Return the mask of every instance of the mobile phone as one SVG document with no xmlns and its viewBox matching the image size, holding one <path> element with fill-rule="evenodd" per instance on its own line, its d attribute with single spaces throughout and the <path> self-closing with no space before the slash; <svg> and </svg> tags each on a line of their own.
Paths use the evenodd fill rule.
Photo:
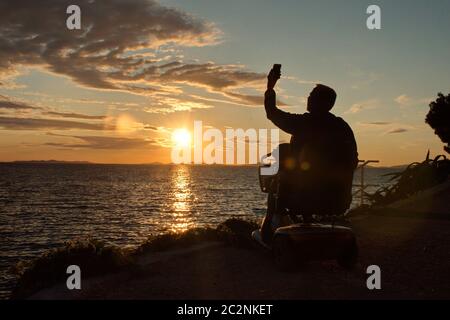
<svg viewBox="0 0 450 320">
<path fill-rule="evenodd" d="M 272 74 L 275 79 L 279 79 L 281 76 L 281 64 L 274 64 L 272 70 Z"/>
<path fill-rule="evenodd" d="M 274 64 L 273 66 L 273 70 L 275 73 L 276 74 L 280 74 L 281 72 L 281 66 L 283 65 L 279 64 Z"/>
</svg>

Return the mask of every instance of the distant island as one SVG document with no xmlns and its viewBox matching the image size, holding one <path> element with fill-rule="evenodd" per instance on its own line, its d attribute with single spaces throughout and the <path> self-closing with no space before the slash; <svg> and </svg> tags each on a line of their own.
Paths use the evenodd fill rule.
<svg viewBox="0 0 450 320">
<path fill-rule="evenodd" d="M 2 162 L 5 163 L 9 163 L 28 164 L 74 164 L 93 164 L 92 162 L 86 161 L 71 161 L 53 160 L 15 160 L 17 161 L 7 162 Z"/>
</svg>

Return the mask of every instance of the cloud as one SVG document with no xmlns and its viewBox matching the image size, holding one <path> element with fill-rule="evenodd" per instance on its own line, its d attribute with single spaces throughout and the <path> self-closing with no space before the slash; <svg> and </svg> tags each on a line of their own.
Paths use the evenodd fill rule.
<svg viewBox="0 0 450 320">
<path fill-rule="evenodd" d="M 69 130 L 73 129 L 84 130 L 114 130 L 120 132 L 129 132 L 141 130 L 145 130 L 160 131 L 162 127 L 158 127 L 148 124 L 135 121 L 132 117 L 125 113 L 120 114 L 116 116 L 98 115 L 92 115 L 70 112 L 44 111 L 49 109 L 45 107 L 35 107 L 30 104 L 22 104 L 14 105 L 14 109 L 40 109 L 40 115 L 46 116 L 50 116 L 50 118 L 33 117 L 33 118 L 28 117 L 24 114 L 20 114 L 12 116 L 10 113 L 0 112 L 0 129 L 7 130 Z M 63 120 L 57 118 L 88 120 L 86 122 L 70 120 Z M 0 101 L 0 110 L 2 105 Z"/>
<path fill-rule="evenodd" d="M 410 98 L 406 95 L 401 95 L 394 99 L 395 102 L 401 105 L 409 105 L 411 102 L 411 98 Z"/>
<path fill-rule="evenodd" d="M 8 99 L 5 99 L 7 97 L 1 96 L 0 97 L 0 98 L 4 98 L 5 100 L 0 100 L 0 109 L 4 109 L 17 111 L 24 110 L 37 110 L 42 109 L 42 108 L 30 105 L 22 102 L 18 102 L 12 101 Z"/>
<path fill-rule="evenodd" d="M 166 7 L 153 0 L 116 0 L 102 1 L 78 0 L 77 4 L 82 10 L 82 30 L 68 30 L 66 26 L 66 8 L 74 1 L 66 0 L 45 0 L 37 2 L 33 0 L 17 0 L 15 1 L 1 1 L 0 8 L 3 17 L 0 22 L 1 52 L 4 59 L 0 60 L 0 65 L 5 69 L 16 63 L 35 64 L 47 63 L 51 70 L 68 74 L 82 82 L 108 86 L 104 78 L 105 73 L 84 68 L 93 63 L 102 64 L 101 68 L 110 67 L 117 68 L 128 66 L 128 71 L 152 61 L 143 55 L 132 57 L 123 56 L 127 50 L 136 50 L 146 48 L 154 48 L 173 43 L 185 46 L 201 46 L 217 42 L 218 30 L 211 23 L 178 10 Z M 30 19 L 37 16 L 40 19 Z M 111 65 L 116 62 L 117 66 Z"/>
<path fill-rule="evenodd" d="M 143 129 L 145 130 L 158 131 L 159 129 L 158 127 L 154 126 L 152 126 L 147 124 L 145 125 L 144 125 Z"/>
<path fill-rule="evenodd" d="M 241 104 L 252 106 L 263 106 L 264 104 L 264 99 L 263 95 L 251 95 L 241 94 L 233 92 L 224 92 L 226 96 L 228 96 L 239 101 L 240 105 Z M 279 100 L 277 100 L 277 105 L 280 106 L 288 106 L 287 104 Z"/>
<path fill-rule="evenodd" d="M 186 83 L 208 88 L 214 91 L 221 91 L 225 89 L 239 87 L 245 84 L 257 83 L 260 82 L 266 78 L 265 74 L 246 71 L 242 70 L 240 66 L 235 66 L 219 65 L 212 63 L 207 63 L 203 64 L 187 64 L 178 66 L 165 71 L 158 76 L 162 81 L 171 82 Z"/>
<path fill-rule="evenodd" d="M 378 103 L 378 100 L 374 99 L 370 100 L 356 103 L 351 106 L 345 113 L 347 114 L 351 113 L 352 114 L 358 113 L 363 110 L 374 109 Z"/>
<path fill-rule="evenodd" d="M 360 104 L 353 104 L 350 109 L 349 109 L 344 113 L 357 113 L 361 111 L 363 108 L 364 110 L 364 106 Z"/>
<path fill-rule="evenodd" d="M 15 115 L 24 115 L 24 111 L 38 110 L 40 114 L 53 117 L 66 118 L 89 120 L 106 120 L 109 118 L 104 115 L 89 115 L 71 112 L 46 111 L 50 108 L 37 106 L 29 102 L 15 101 L 8 97 L 0 95 L 0 109 L 4 109 L 9 112 L 13 111 Z M 52 119 L 34 119 L 5 117 L 0 120 L 0 125 L 10 128 L 17 124 L 17 128 L 27 127 L 39 129 L 41 125 L 64 126 L 68 124 L 68 122 L 56 122 Z M 92 128 L 89 123 L 85 123 L 89 128 Z M 81 124 L 83 128 L 86 128 L 85 124 Z M 77 129 L 80 125 L 80 124 L 76 123 Z M 74 122 L 70 122 L 71 126 Z M 7 114 L 6 112 L 1 114 Z"/>
<path fill-rule="evenodd" d="M 370 125 L 383 126 L 393 124 L 390 122 L 368 122 L 370 123 L 366 123 L 364 124 Z"/>
<path fill-rule="evenodd" d="M 86 148 L 89 149 L 107 149 L 111 150 L 126 149 L 141 149 L 145 148 L 154 147 L 155 145 L 154 141 L 138 138 L 109 137 L 103 136 L 65 136 L 72 138 L 81 140 L 83 143 L 59 143 L 49 142 L 44 145 L 48 146 L 61 148 L 80 149 Z"/>
<path fill-rule="evenodd" d="M 148 113 L 166 113 L 164 114 L 172 113 L 178 111 L 190 111 L 194 109 L 209 109 L 214 107 L 209 104 L 207 104 L 203 101 L 199 101 L 199 99 L 184 99 L 172 97 L 162 97 L 156 102 L 150 106 L 144 107 L 143 110 Z"/>
<path fill-rule="evenodd" d="M 394 134 L 403 133 L 409 131 L 408 129 L 404 128 L 394 128 L 386 132 L 388 134 Z"/>
<path fill-rule="evenodd" d="M 63 120 L 50 119 L 28 118 L 6 117 L 0 117 L 0 128 L 7 130 L 68 130 L 72 129 L 91 130 L 97 130 L 114 129 L 114 127 L 110 125 L 106 125 L 102 123 L 89 123 L 73 121 Z"/>
<path fill-rule="evenodd" d="M 417 129 L 415 126 L 406 123 L 396 122 L 373 121 L 375 122 L 357 122 L 358 127 L 365 131 L 372 131 L 377 132 L 381 135 L 392 134 L 398 134 Z"/>
<path fill-rule="evenodd" d="M 161 93 L 172 94 L 180 89 L 175 86 L 180 83 L 202 88 L 212 92 L 221 93 L 226 90 L 248 88 L 260 88 L 266 74 L 249 71 L 238 65 L 220 65 L 213 62 L 201 63 L 191 63 L 180 61 L 179 56 L 172 53 L 183 47 L 213 45 L 220 41 L 221 33 L 213 23 L 174 8 L 167 7 L 153 0 L 112 0 L 104 1 L 78 0 L 77 4 L 81 9 L 82 30 L 68 30 L 66 26 L 66 8 L 74 1 L 66 0 L 18 0 L 0 2 L 0 11 L 2 15 L 0 22 L 0 74 L 6 75 L 16 72 L 19 66 L 36 66 L 56 74 L 67 76 L 77 83 L 90 88 L 110 90 L 122 90 L 133 93 L 152 96 L 157 102 Z M 256 98 L 242 95 L 239 100 L 242 104 L 255 103 Z"/>
<path fill-rule="evenodd" d="M 44 115 L 48 115 L 53 116 L 65 118 L 83 119 L 90 120 L 104 120 L 108 117 L 102 115 L 98 116 L 88 115 L 76 113 L 67 113 L 50 111 L 48 112 L 44 112 Z"/>
<path fill-rule="evenodd" d="M 434 99 L 430 98 L 426 98 L 416 99 L 409 96 L 405 94 L 402 94 L 394 99 L 394 101 L 398 104 L 402 106 L 411 106 L 423 104 L 423 105 L 427 105 Z"/>
<path fill-rule="evenodd" d="M 50 102 L 54 104 L 64 105 L 67 104 L 78 104 L 101 105 L 116 106 L 135 107 L 140 105 L 134 102 L 114 101 L 103 100 L 84 98 L 75 99 L 73 98 L 62 97 L 52 94 L 52 95 L 40 92 L 24 92 L 21 94 L 28 96 L 38 97 L 41 101 Z"/>
</svg>

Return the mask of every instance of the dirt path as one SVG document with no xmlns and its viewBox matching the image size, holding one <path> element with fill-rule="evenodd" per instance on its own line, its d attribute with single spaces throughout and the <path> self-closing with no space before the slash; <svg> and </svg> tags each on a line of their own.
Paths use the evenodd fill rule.
<svg viewBox="0 0 450 320">
<path fill-rule="evenodd" d="M 437 298 L 450 298 L 450 220 L 444 220 L 387 216 L 383 215 L 353 218 L 352 223 L 358 238 L 360 250 L 360 263 L 354 271 L 349 272 L 342 269 L 334 262 L 315 262 L 294 273 L 284 273 L 276 271 L 267 253 L 257 249 L 240 249 L 222 245 L 203 248 L 158 262 L 149 264 L 139 271 L 122 273 L 84 281 L 82 290 L 77 292 L 69 291 L 61 285 L 41 291 L 32 297 L 38 299 L 56 298 L 61 299 L 375 299 L 410 298 L 414 299 Z M 366 267 L 373 264 L 380 265 L 382 272 L 382 290 L 370 291 L 366 288 Z"/>
</svg>

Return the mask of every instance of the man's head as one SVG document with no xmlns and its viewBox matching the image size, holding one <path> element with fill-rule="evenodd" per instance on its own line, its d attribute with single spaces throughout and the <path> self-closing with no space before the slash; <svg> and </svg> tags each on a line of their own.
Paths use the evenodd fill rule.
<svg viewBox="0 0 450 320">
<path fill-rule="evenodd" d="M 335 91 L 331 88 L 327 86 L 321 84 L 317 84 L 315 88 L 311 92 L 308 98 L 307 105 L 307 110 L 311 113 L 325 113 L 331 110 L 335 103 L 337 95 Z"/>
</svg>

